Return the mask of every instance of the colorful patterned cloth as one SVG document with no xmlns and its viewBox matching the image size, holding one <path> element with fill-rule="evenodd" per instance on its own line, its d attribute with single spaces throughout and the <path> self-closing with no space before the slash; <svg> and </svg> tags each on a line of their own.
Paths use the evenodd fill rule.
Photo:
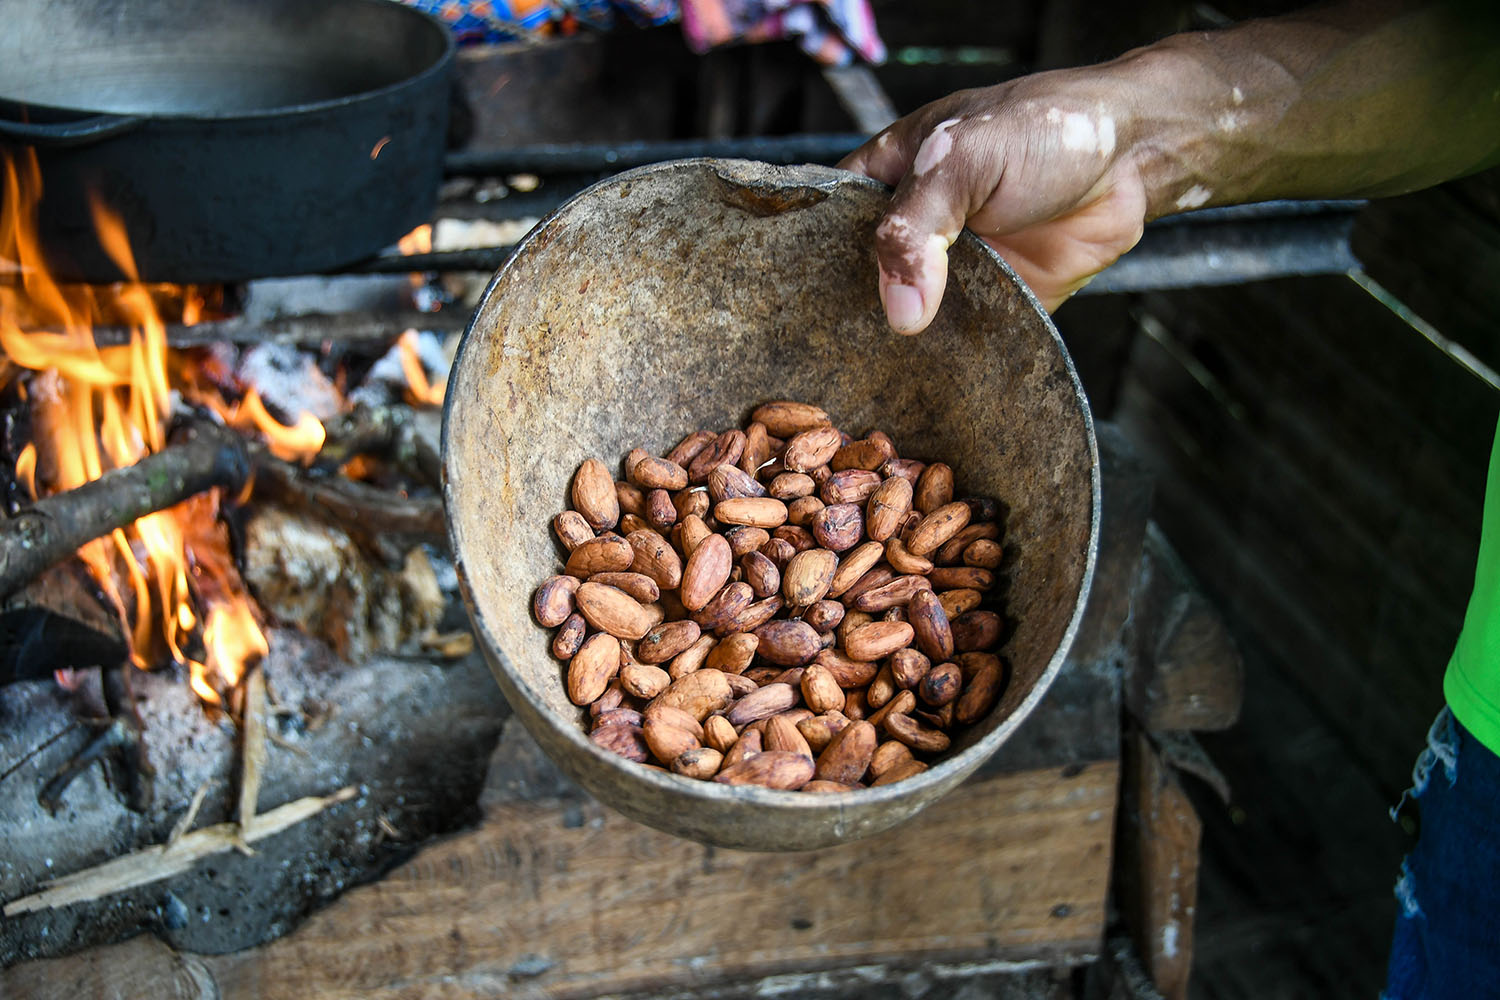
<svg viewBox="0 0 1500 1000">
<path fill-rule="evenodd" d="M 582 26 L 608 30 L 618 13 L 642 28 L 680 21 L 690 48 L 699 53 L 730 43 L 791 39 L 816 60 L 826 65 L 845 65 L 857 58 L 880 64 L 886 57 L 868 0 L 402 0 L 445 21 L 461 42 L 492 42 L 572 33 Z"/>
</svg>

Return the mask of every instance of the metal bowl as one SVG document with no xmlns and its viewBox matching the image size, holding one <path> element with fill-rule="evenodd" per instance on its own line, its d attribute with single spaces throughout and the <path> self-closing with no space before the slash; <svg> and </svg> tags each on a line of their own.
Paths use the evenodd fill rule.
<svg viewBox="0 0 1500 1000">
<path fill-rule="evenodd" d="M 446 506 L 450 536 L 475 632 L 507 700 L 538 743 L 564 771 L 601 801 L 658 829 L 720 846 L 766 850 L 809 849 L 867 836 L 906 819 L 954 787 L 1013 735 L 1052 682 L 1078 626 L 1095 564 L 1099 505 L 1098 461 L 1090 413 L 1072 364 L 1047 314 L 996 254 L 968 232 L 951 248 L 948 292 L 934 325 L 919 337 L 901 337 L 888 330 L 877 298 L 873 234 L 889 192 L 876 182 L 834 169 L 695 159 L 631 170 L 587 189 L 535 228 L 493 279 L 465 335 L 449 382 L 443 436 Z M 563 666 L 548 654 L 550 635 L 530 618 L 530 594 L 562 561 L 549 521 L 566 506 L 572 472 L 590 455 L 615 465 L 633 446 L 663 453 L 691 429 L 740 426 L 753 405 L 778 397 L 812 401 L 854 432 L 877 427 L 892 435 L 903 455 L 945 460 L 957 471 L 959 494 L 993 495 L 1006 509 L 1000 583 L 1012 631 L 1002 651 L 1012 667 L 1009 685 L 991 716 L 962 735 L 945 758 L 923 774 L 897 784 L 840 795 L 813 795 L 696 781 L 634 764 L 596 748 L 586 737 L 584 715 L 565 695 Z"/>
</svg>

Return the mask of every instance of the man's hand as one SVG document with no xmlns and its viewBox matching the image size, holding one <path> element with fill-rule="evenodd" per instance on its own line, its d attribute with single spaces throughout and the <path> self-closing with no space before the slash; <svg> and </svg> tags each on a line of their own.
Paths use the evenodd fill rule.
<svg viewBox="0 0 1500 1000">
<path fill-rule="evenodd" d="M 1039 74 L 947 97 L 903 118 L 841 163 L 897 188 L 877 234 L 880 293 L 892 328 L 910 335 L 926 328 L 938 309 L 946 279 L 947 250 L 965 225 L 998 250 L 1050 311 L 1135 244 L 1149 219 L 1195 208 L 1269 199 L 1377 196 L 1409 191 L 1500 163 L 1500 9 L 1490 0 L 1350 0 L 1220 31 L 1176 35 L 1098 66 Z"/>
<path fill-rule="evenodd" d="M 1110 94 L 1098 78 L 1068 71 L 1029 77 L 985 89 L 960 92 L 909 114 L 839 164 L 897 187 L 877 234 L 880 293 L 892 328 L 910 335 L 925 329 L 938 309 L 947 276 L 947 250 L 965 225 L 996 249 L 1051 311 L 1140 240 L 1147 212 L 1146 191 L 1135 165 L 1120 155 L 1132 115 L 1119 93 Z"/>
</svg>

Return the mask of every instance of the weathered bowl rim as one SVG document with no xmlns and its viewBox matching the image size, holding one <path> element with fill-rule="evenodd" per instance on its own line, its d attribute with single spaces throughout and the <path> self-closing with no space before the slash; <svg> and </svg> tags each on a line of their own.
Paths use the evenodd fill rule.
<svg viewBox="0 0 1500 1000">
<path fill-rule="evenodd" d="M 1084 566 L 1073 610 L 1057 647 L 1025 697 L 1005 721 L 971 745 L 917 775 L 894 784 L 838 795 L 820 795 L 702 781 L 640 766 L 594 745 L 573 718 L 564 719 L 531 694 L 529 686 L 487 625 L 470 588 L 452 508 L 453 485 L 449 475 L 451 394 L 444 401 L 441 439 L 444 507 L 448 538 L 467 612 L 496 680 L 508 701 L 524 700 L 532 712 L 516 712 L 527 725 L 533 713 L 576 748 L 602 762 L 624 780 L 619 792 L 628 796 L 628 786 L 637 782 L 680 797 L 686 802 L 736 803 L 797 813 L 842 814 L 855 804 L 862 808 L 924 798 L 934 801 L 976 770 L 998 750 L 1027 719 L 1055 680 L 1079 631 L 1094 578 L 1100 534 L 1101 484 L 1098 447 L 1092 413 L 1073 361 L 1055 325 L 1035 294 L 992 247 L 965 227 L 956 242 L 979 252 L 1012 284 L 1039 317 L 1067 372 L 1086 433 L 1090 465 L 1090 521 Z M 720 173 L 748 166 L 759 170 L 769 166 L 752 161 L 697 157 L 654 163 L 624 171 L 590 185 L 542 218 L 515 246 L 512 253 L 491 278 L 465 328 L 452 365 L 453 373 L 461 369 L 478 323 L 500 282 L 552 225 L 580 201 L 637 178 L 665 172 L 706 169 Z M 814 164 L 773 168 L 788 174 L 811 172 L 795 181 L 799 186 L 833 188 L 852 185 L 890 194 L 892 188 L 865 175 Z M 604 804 L 636 814 L 600 795 Z"/>
</svg>

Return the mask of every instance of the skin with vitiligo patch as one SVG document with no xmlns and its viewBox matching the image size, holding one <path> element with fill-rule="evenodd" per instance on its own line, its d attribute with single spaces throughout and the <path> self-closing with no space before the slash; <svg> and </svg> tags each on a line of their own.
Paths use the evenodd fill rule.
<svg viewBox="0 0 1500 1000">
<path fill-rule="evenodd" d="M 1192 209 L 1268 199 L 1372 196 L 1412 190 L 1500 162 L 1500 129 L 1495 128 L 1495 94 L 1500 93 L 1500 5 L 1371 1 L 1339 4 L 1217 32 L 1177 35 L 1099 66 L 1038 74 L 945 97 L 897 122 L 840 164 L 896 187 L 886 218 L 876 231 L 880 294 L 894 330 L 919 333 L 937 312 L 946 280 L 946 250 L 965 226 L 991 244 L 1051 310 L 1134 245 L 1148 220 Z"/>
</svg>

